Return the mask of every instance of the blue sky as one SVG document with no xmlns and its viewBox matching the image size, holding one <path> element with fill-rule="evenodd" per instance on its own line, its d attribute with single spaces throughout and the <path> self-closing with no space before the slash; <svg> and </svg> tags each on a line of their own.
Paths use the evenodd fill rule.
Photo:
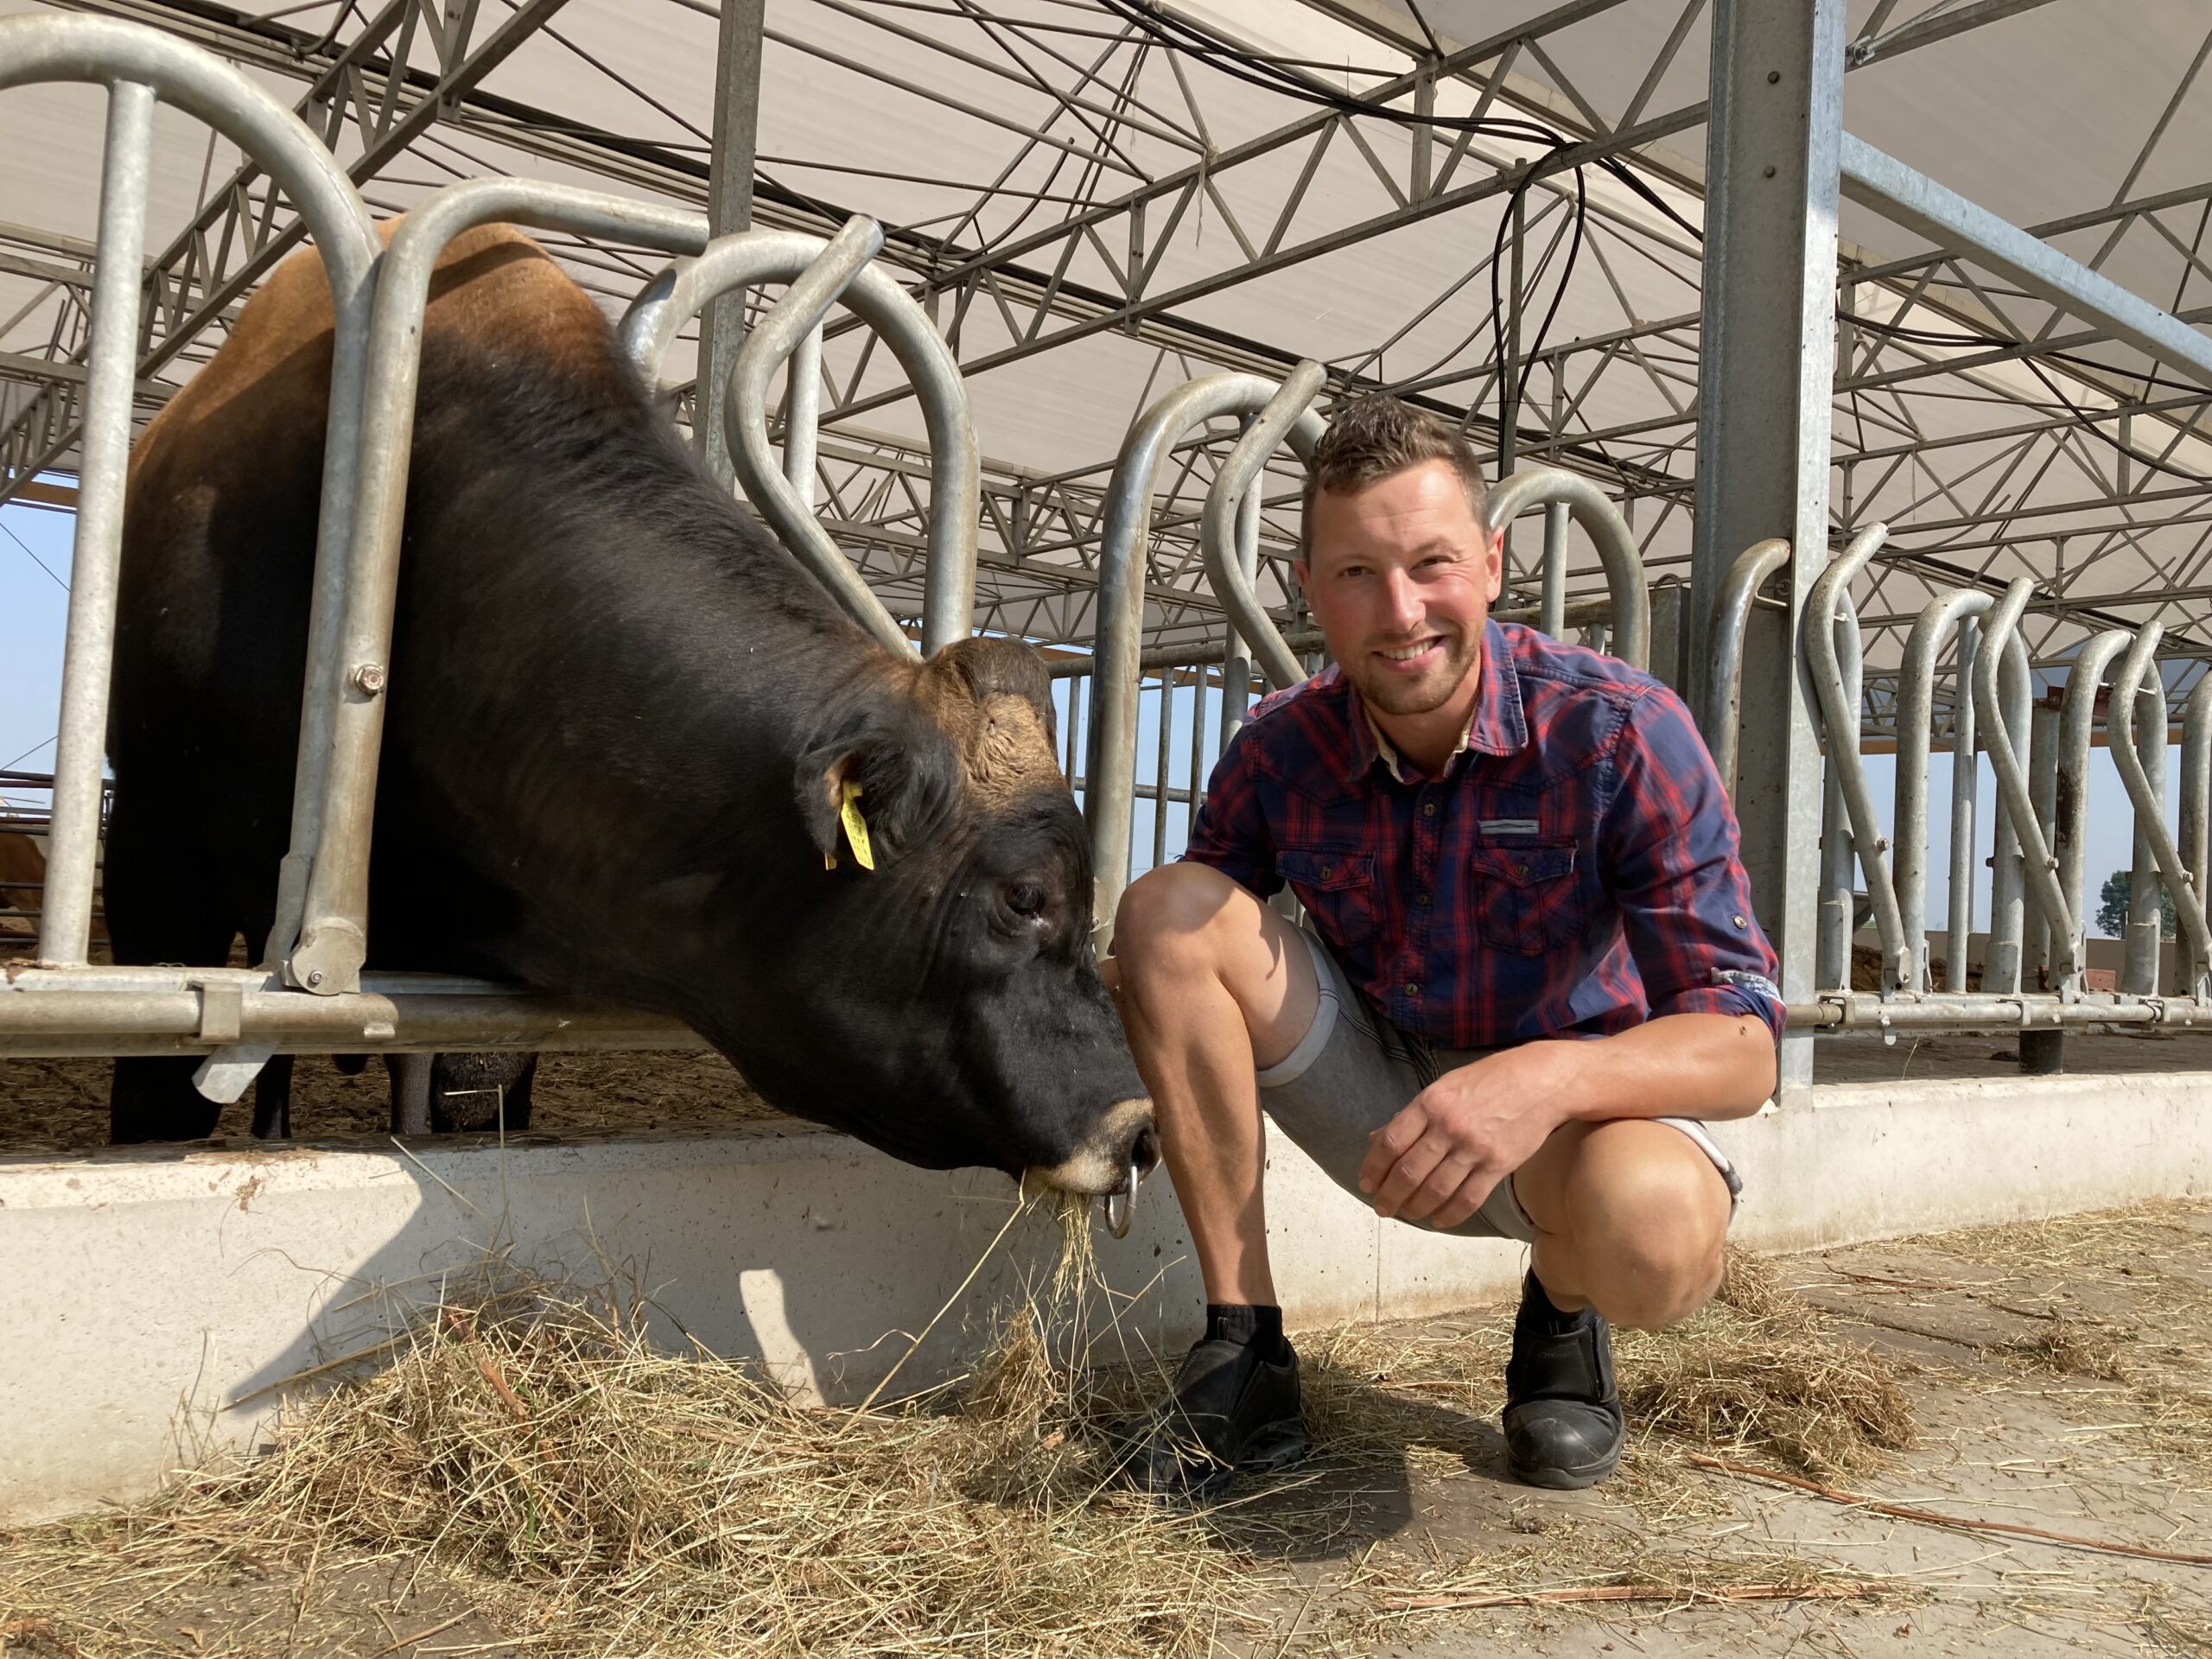
<svg viewBox="0 0 2212 1659">
<path fill-rule="evenodd" d="M 58 705 L 73 516 L 15 503 L 0 508 L 0 766 L 51 771 Z M 2088 868 L 2090 906 L 2106 874 L 2132 861 L 2132 818 L 2124 791 L 2104 750 L 2092 754 Z M 1932 758 L 1930 786 L 1931 888 L 1928 902 L 1930 926 L 1947 925 L 1947 902 L 1940 877 L 1948 860 L 1950 757 L 1939 754 Z M 1189 761 L 1190 700 L 1185 693 L 1171 715 L 1171 787 L 1185 787 Z M 1141 704 L 1138 779 L 1149 783 L 1157 750 L 1159 700 L 1150 695 Z M 1877 754 L 1866 760 L 1870 785 L 1885 821 L 1894 793 L 1893 758 Z M 1141 861 L 1148 861 L 1153 843 L 1153 805 L 1139 801 L 1134 839 Z M 1171 857 L 1179 849 L 1187 830 L 1185 808 L 1170 805 L 1166 849 Z M 1996 788 L 1986 758 L 1980 762 L 1980 817 L 1984 839 Z M 2175 823 L 2179 755 L 2170 751 L 2167 778 L 2168 823 Z M 1976 925 L 1987 920 L 1988 871 L 1980 871 L 1976 903 Z M 1065 716 L 1065 681 L 1058 686 Z M 1204 753 L 1213 753 L 1211 731 Z"/>
</svg>

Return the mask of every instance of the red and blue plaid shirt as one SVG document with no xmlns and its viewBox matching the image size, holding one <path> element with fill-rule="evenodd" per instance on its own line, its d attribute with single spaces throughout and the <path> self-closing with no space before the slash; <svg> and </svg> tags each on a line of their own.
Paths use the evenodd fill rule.
<svg viewBox="0 0 2212 1659">
<path fill-rule="evenodd" d="M 1783 1020 L 1774 955 L 1752 914 L 1731 803 L 1685 705 L 1658 681 L 1618 660 L 1493 620 L 1486 627 L 1478 699 L 1465 744 L 1435 777 L 1398 776 L 1356 691 L 1333 669 L 1258 704 L 1214 770 L 1184 857 L 1217 868 L 1264 899 L 1288 883 L 1351 981 L 1399 1027 L 1449 1048 L 1494 1048 L 1545 1036 L 1611 1034 L 1661 1014 L 1696 1011 L 1757 1016 L 1778 1035 Z"/>
</svg>

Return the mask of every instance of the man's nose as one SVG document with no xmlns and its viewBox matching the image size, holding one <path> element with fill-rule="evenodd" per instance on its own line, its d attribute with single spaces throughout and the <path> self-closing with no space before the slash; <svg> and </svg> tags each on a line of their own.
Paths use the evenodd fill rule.
<svg viewBox="0 0 2212 1659">
<path fill-rule="evenodd" d="M 1413 632 L 1425 622 L 1426 609 L 1415 584 L 1408 572 L 1399 569 L 1386 572 L 1383 587 L 1386 625 L 1395 632 L 1402 634 Z"/>
</svg>

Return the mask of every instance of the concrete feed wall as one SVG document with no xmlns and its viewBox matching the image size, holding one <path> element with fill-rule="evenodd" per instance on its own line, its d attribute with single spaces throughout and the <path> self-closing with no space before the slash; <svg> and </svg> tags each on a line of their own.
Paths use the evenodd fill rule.
<svg viewBox="0 0 2212 1659">
<path fill-rule="evenodd" d="M 143 1495 L 183 1460 L 251 1443 L 285 1379 L 380 1341 L 398 1304 L 427 1300 L 498 1244 L 524 1265 L 590 1283 L 627 1274 L 664 1310 L 664 1334 L 763 1361 L 798 1389 L 842 1400 L 867 1391 L 954 1294 L 1012 1213 L 1013 1189 L 1002 1178 L 918 1172 L 834 1135 L 733 1135 L 562 1144 L 188 1152 L 138 1149 L 72 1160 L 11 1157 L 0 1168 L 0 1522 L 26 1521 Z M 1754 1246 L 1790 1249 L 2212 1190 L 2212 1073 L 1821 1087 L 1802 1105 L 1717 1129 L 1748 1179 L 1738 1235 Z M 1522 1262 L 1517 1246 L 1442 1238 L 1376 1218 L 1278 1139 L 1272 1152 L 1268 1210 L 1281 1296 L 1295 1325 L 1415 1315 L 1512 1294 Z M 1169 1187 L 1148 1182 L 1128 1239 L 1098 1238 L 1102 1270 L 1134 1302 L 1120 1317 L 1129 1342 L 1180 1345 L 1192 1335 L 1203 1299 Z M 1056 1255 L 1058 1228 L 1042 1215 L 1020 1223 L 899 1376 L 900 1389 L 952 1374 L 984 1339 L 992 1302 Z"/>
</svg>

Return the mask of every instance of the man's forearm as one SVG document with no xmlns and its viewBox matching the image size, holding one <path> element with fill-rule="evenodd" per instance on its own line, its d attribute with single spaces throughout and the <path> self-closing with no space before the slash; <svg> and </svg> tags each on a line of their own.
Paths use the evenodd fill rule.
<svg viewBox="0 0 2212 1659">
<path fill-rule="evenodd" d="M 1776 1084 L 1776 1047 L 1770 1029 L 1757 1017 L 1708 1013 L 1686 1013 L 1659 1017 L 1633 1029 L 1607 1037 L 1563 1043 L 1573 1051 L 1575 1076 L 1569 1090 L 1568 1118 L 1589 1122 L 1667 1116 L 1721 1121 L 1751 1116 L 1771 1096 Z"/>
</svg>

